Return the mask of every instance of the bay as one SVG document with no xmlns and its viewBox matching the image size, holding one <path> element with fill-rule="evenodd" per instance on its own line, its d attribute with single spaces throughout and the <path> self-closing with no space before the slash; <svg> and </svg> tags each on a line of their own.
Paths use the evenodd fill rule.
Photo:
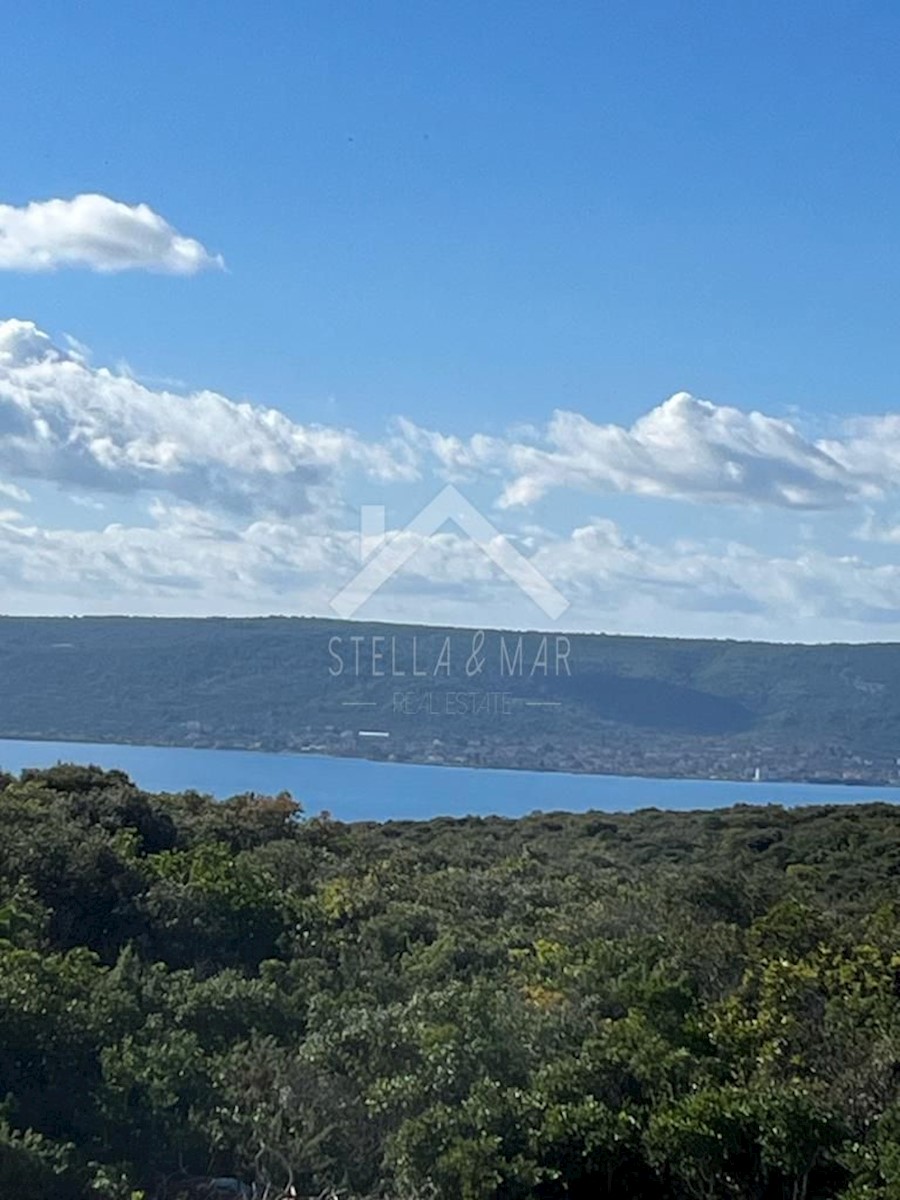
<svg viewBox="0 0 900 1200">
<path fill-rule="evenodd" d="M 894 800 L 894 788 L 811 784 L 685 780 L 482 769 L 374 762 L 370 760 L 229 750 L 42 741 L 0 740 L 0 768 L 9 771 L 73 762 L 123 770 L 141 787 L 150 791 L 197 790 L 219 798 L 250 791 L 266 794 L 289 790 L 310 815 L 326 810 L 339 820 L 427 819 L 438 816 L 493 815 L 516 817 L 536 811 L 633 811 L 644 807 L 671 810 L 710 809 L 738 804 L 777 804 L 785 806 Z"/>
</svg>

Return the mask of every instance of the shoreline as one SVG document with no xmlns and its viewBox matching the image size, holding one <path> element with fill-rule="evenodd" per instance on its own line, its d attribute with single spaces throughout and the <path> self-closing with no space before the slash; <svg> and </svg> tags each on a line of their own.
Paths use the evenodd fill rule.
<svg viewBox="0 0 900 1200">
<path fill-rule="evenodd" d="M 788 786 L 793 785 L 831 787 L 900 789 L 900 779 L 889 780 L 880 775 L 870 778 L 813 777 L 800 774 L 794 776 L 774 775 L 758 779 L 741 775 L 679 773 L 675 771 L 633 771 L 570 769 L 517 764 L 513 762 L 473 763 L 434 757 L 400 757 L 348 752 L 332 753 L 322 749 L 309 750 L 286 748 L 274 749 L 259 745 L 210 742 L 150 741 L 92 736 L 76 738 L 56 735 L 27 733 L 23 734 L 0 734 L 0 765 L 2 765 L 2 743 L 7 742 L 28 742 L 80 746 L 126 747 L 139 749 L 237 752 L 295 759 L 352 760 L 387 766 L 433 767 L 492 772 L 514 772 L 560 776 L 666 781 L 692 783 L 715 783 Z"/>
</svg>

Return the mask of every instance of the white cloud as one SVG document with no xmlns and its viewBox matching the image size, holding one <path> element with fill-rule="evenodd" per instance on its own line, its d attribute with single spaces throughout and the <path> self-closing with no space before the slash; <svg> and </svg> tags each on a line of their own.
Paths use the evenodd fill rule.
<svg viewBox="0 0 900 1200">
<path fill-rule="evenodd" d="M 882 415 L 850 418 L 844 422 L 842 428 L 842 437 L 821 442 L 823 450 L 840 462 L 845 469 L 859 478 L 880 482 L 889 481 L 895 485 L 900 481 L 900 415 L 892 413 Z"/>
<path fill-rule="evenodd" d="M 14 484 L 6 482 L 0 482 L 0 496 L 2 496 L 20 503 L 29 503 L 31 498 L 29 493 L 24 489 Z"/>
<path fill-rule="evenodd" d="M 731 504 L 813 511 L 879 500 L 900 488 L 900 417 L 886 416 L 847 423 L 836 438 L 813 440 L 791 420 L 720 406 L 680 392 L 627 426 L 596 423 L 580 413 L 557 411 L 543 430 L 521 430 L 505 438 L 476 433 L 465 438 L 422 429 L 401 417 L 388 439 L 372 442 L 345 428 L 298 425 L 280 411 L 237 402 L 207 390 L 184 394 L 139 379 L 129 370 L 94 367 L 87 348 L 68 337 L 63 349 L 30 321 L 0 320 L 0 472 L 110 492 L 162 491 L 192 503 L 213 503 L 238 511 L 286 513 L 309 510 L 317 490 L 332 484 L 338 471 L 353 468 L 381 481 L 412 481 L 428 468 L 441 479 L 499 479 L 501 508 L 529 507 L 551 491 L 619 492 L 712 505 Z"/>
<path fill-rule="evenodd" d="M 0 205 L 0 269 L 33 272 L 48 271 L 63 267 L 85 267 L 105 274 L 138 269 L 168 274 L 191 275 L 206 269 L 224 267 L 222 256 L 210 253 L 199 241 L 180 234 L 146 204 L 129 205 L 98 194 L 81 194 L 70 200 L 56 199 L 30 203 L 22 207 Z"/>
<path fill-rule="evenodd" d="M 0 321 L 0 368 L 10 369 L 22 367 L 43 361 L 57 361 L 62 357 L 69 357 L 74 361 L 81 361 L 81 357 L 70 354 L 65 356 L 54 346 L 50 337 L 31 322 L 14 319 Z"/>
<path fill-rule="evenodd" d="M 466 439 L 421 428 L 407 418 L 401 416 L 395 423 L 400 436 L 419 454 L 426 455 L 436 461 L 441 478 L 456 482 L 484 473 L 498 473 L 508 454 L 508 447 L 504 440 L 477 433 Z"/>
<path fill-rule="evenodd" d="M 149 525 L 109 525 L 101 529 L 38 528 L 13 512 L 0 512 L 0 578 L 6 611 L 93 611 L 166 613 L 329 613 L 330 598 L 357 568 L 355 533 L 292 520 L 263 519 L 245 522 L 191 505 L 153 501 Z M 568 628 L 708 636 L 735 636 L 806 640 L 897 636 L 900 629 L 900 566 L 871 563 L 860 557 L 807 551 L 794 559 L 725 540 L 659 542 L 630 536 L 614 523 L 600 517 L 565 534 L 533 533 L 528 539 L 534 562 L 573 602 Z M 464 535 L 449 530 L 418 540 L 417 556 L 359 614 L 362 618 L 530 628 L 541 627 L 540 614 Z"/>
<path fill-rule="evenodd" d="M 150 388 L 131 377 L 88 365 L 83 353 L 61 349 L 29 321 L 0 321 L 0 470 L 22 479 L 43 479 L 79 489 L 117 493 L 161 492 L 188 502 L 215 506 L 238 513 L 286 515 L 307 512 L 321 503 L 335 503 L 334 486 L 340 472 L 353 468 L 383 482 L 416 477 L 410 450 L 403 443 L 368 443 L 350 430 L 296 424 L 279 411 L 236 402 L 208 390 L 185 395 Z"/>
<path fill-rule="evenodd" d="M 544 431 L 526 441 L 475 436 L 468 441 L 410 427 L 406 433 L 420 449 L 431 454 L 446 473 L 475 475 L 502 472 L 508 479 L 500 500 L 501 507 L 530 506 L 554 489 L 569 489 L 591 492 L 620 492 L 709 503 L 763 504 L 795 509 L 828 508 L 876 495 L 886 481 L 870 470 L 860 471 L 852 458 L 840 454 L 841 447 L 809 440 L 788 420 L 711 403 L 680 392 L 638 419 L 630 428 L 614 424 L 599 424 L 576 412 L 556 411 Z M 900 431 L 892 483 L 900 482 Z"/>
<path fill-rule="evenodd" d="M 434 434 L 401 419 L 388 438 L 372 443 L 352 430 L 298 424 L 283 413 L 206 391 L 183 394 L 92 363 L 88 349 L 70 341 L 59 344 L 29 321 L 0 321 L 0 536 L 0 579 L 5 611 L 272 612 L 328 613 L 331 599 L 358 569 L 356 518 L 343 502 L 350 474 L 390 483 L 418 482 L 413 507 L 432 497 L 441 476 L 493 479 L 507 506 L 527 504 L 554 488 L 624 492 L 712 505 L 739 504 L 793 510 L 859 505 L 863 523 L 856 538 L 887 544 L 900 542 L 900 534 L 872 502 L 900 489 L 900 417 L 847 422 L 826 442 L 808 438 L 793 421 L 722 407 L 679 394 L 627 427 L 596 424 L 580 414 L 556 413 L 544 430 L 522 429 L 504 438 Z M 512 539 L 572 603 L 565 623 L 574 628 L 698 635 L 810 639 L 900 636 L 900 567 L 884 561 L 884 546 L 855 546 L 865 554 L 824 553 L 815 542 L 826 531 L 819 517 L 802 522 L 762 513 L 742 526 L 759 545 L 722 539 L 640 538 L 602 516 L 568 530 L 523 521 Z M 359 615 L 367 618 L 529 627 L 543 618 L 464 536 L 449 528 L 429 537 L 393 531 L 415 543 L 416 555 Z M 34 502 L 19 484 L 33 479 L 56 483 L 77 501 L 106 508 L 70 513 L 72 529 L 45 489 L 36 488 Z M 829 545 L 841 536 L 832 522 Z"/>
</svg>

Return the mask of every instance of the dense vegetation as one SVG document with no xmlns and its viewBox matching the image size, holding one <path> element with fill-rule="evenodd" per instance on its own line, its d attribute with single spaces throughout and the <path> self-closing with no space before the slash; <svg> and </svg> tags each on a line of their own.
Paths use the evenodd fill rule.
<svg viewBox="0 0 900 1200">
<path fill-rule="evenodd" d="M 538 661 L 541 634 L 525 634 L 521 673 L 504 673 L 498 633 L 489 631 L 480 652 L 470 661 L 475 631 L 292 618 L 236 619 L 0 618 L 0 670 L 5 684 L 0 709 L 0 737 L 57 739 L 392 754 L 398 758 L 620 773 L 750 778 L 759 765 L 765 778 L 847 779 L 898 783 L 896 731 L 900 722 L 900 645 L 789 645 L 572 634 L 564 663 L 555 661 L 553 634 L 545 670 Z M 474 689 L 481 698 L 508 696 L 509 712 L 485 720 L 481 709 L 450 702 Z M 391 733 L 390 742 L 374 746 L 356 739 L 359 722 Z M 452 644 L 451 671 L 436 670 L 446 639 Z M 415 638 L 422 675 L 411 675 L 411 639 Z M 406 676 L 393 674 L 391 645 Z M 517 634 L 506 635 L 513 660 Z M 373 638 L 382 659 L 372 662 Z"/>
<path fill-rule="evenodd" d="M 890 804 L 819 808 L 743 807 L 709 813 L 567 814 L 350 826 L 301 815 L 290 797 L 241 796 L 220 804 L 198 794 L 146 795 L 119 772 L 64 765 L 0 781 L 0 1196 L 25 1200 L 172 1196 L 186 1177 L 222 1174 L 281 1187 L 292 1177 L 298 1194 L 468 1200 L 603 1197 L 631 1200 L 894 1200 L 900 1193 L 900 817 Z"/>
</svg>

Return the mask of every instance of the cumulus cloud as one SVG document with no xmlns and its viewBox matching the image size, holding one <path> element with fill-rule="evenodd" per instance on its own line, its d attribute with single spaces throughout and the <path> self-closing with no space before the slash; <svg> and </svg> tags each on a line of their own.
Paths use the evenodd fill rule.
<svg viewBox="0 0 900 1200">
<path fill-rule="evenodd" d="M 69 200 L 53 199 L 17 207 L 0 204 L 0 269 L 32 272 L 49 271 L 64 267 L 83 267 L 106 274 L 138 269 L 167 274 L 191 275 L 207 269 L 224 267 L 222 256 L 210 253 L 198 240 L 182 235 L 146 204 L 129 205 L 98 194 L 80 194 Z"/>
<path fill-rule="evenodd" d="M 635 536 L 605 517 L 551 530 L 508 514 L 497 525 L 572 604 L 565 621 L 571 628 L 784 638 L 900 636 L 900 567 L 883 560 L 900 538 L 889 504 L 900 485 L 900 418 L 884 417 L 845 422 L 829 440 L 813 440 L 794 421 L 717 406 L 681 393 L 627 427 L 596 423 L 576 413 L 556 413 L 544 429 L 521 429 L 504 436 L 452 436 L 423 430 L 402 419 L 382 441 L 368 441 L 352 430 L 293 422 L 286 414 L 208 391 L 178 392 L 93 363 L 88 349 L 71 339 L 56 340 L 29 321 L 0 321 L 0 578 L 6 611 L 281 612 L 329 613 L 331 600 L 360 568 L 356 514 L 345 505 L 350 474 L 395 484 L 419 482 L 401 502 L 417 506 L 436 492 L 439 477 L 488 480 L 509 509 L 526 506 L 553 489 L 620 492 L 709 504 L 750 504 L 779 509 L 777 538 L 764 520 L 742 523 L 759 545 L 722 540 L 650 539 Z M 358 615 L 374 619 L 532 627 L 542 616 L 466 536 L 450 525 L 429 536 L 404 528 L 394 503 L 394 537 L 412 552 L 402 568 Z M 824 509 L 858 505 L 865 520 L 850 543 L 864 554 L 823 553 L 814 542 L 822 521 L 787 522 L 782 512 Z M 46 521 L 45 489 L 24 490 L 30 480 L 53 482 L 86 508 L 71 509 L 68 529 L 57 503 Z M 829 546 L 841 535 L 832 524 Z"/>
<path fill-rule="evenodd" d="M 467 439 L 421 428 L 407 418 L 401 417 L 396 420 L 396 427 L 400 435 L 416 453 L 432 459 L 437 465 L 441 478 L 456 483 L 484 473 L 499 473 L 509 457 L 509 447 L 505 440 L 477 433 Z"/>
<path fill-rule="evenodd" d="M 822 448 L 848 471 L 858 478 L 870 480 L 877 484 L 888 479 L 895 484 L 900 478 L 900 415 L 893 413 L 880 415 L 850 418 L 843 423 L 841 437 L 821 442 Z"/>
<path fill-rule="evenodd" d="M 0 472 L 24 478 L 46 478 L 79 488 L 114 492 L 163 491 L 189 503 L 212 504 L 239 512 L 288 514 L 312 509 L 340 471 L 353 468 L 381 481 L 412 481 L 429 472 L 441 480 L 495 479 L 500 508 L 527 508 L 554 490 L 632 494 L 700 503 L 766 506 L 803 511 L 875 502 L 900 489 L 900 418 L 891 415 L 846 423 L 831 439 L 813 439 L 791 420 L 719 405 L 679 392 L 628 426 L 598 423 L 579 413 L 556 411 L 544 429 L 521 430 L 504 437 L 476 433 L 463 437 L 426 430 L 401 417 L 384 441 L 371 441 L 348 429 L 299 425 L 280 411 L 233 401 L 209 390 L 185 394 L 138 379 L 129 369 L 94 367 L 88 349 L 70 337 L 60 346 L 30 321 L 0 320 Z"/>
<path fill-rule="evenodd" d="M 368 443 L 350 430 L 296 424 L 280 411 L 237 402 L 210 390 L 183 394 L 149 388 L 132 377 L 89 365 L 83 353 L 59 347 L 30 321 L 0 321 L 0 471 L 22 479 L 45 479 L 73 488 L 116 493 L 161 492 L 186 501 L 246 514 L 298 514 L 333 500 L 333 489 L 339 472 L 354 468 L 382 482 L 415 478 L 416 471 L 408 447 L 400 443 Z"/>
<path fill-rule="evenodd" d="M 147 523 L 110 523 L 98 528 L 70 528 L 34 523 L 15 511 L 0 511 L 0 583 L 4 597 L 4 611 L 39 612 L 70 611 L 240 613 L 326 611 L 335 579 L 354 562 L 355 538 L 350 534 L 315 532 L 300 521 L 254 520 L 248 523 L 193 505 L 152 500 Z"/>
<path fill-rule="evenodd" d="M 763 504 L 795 509 L 826 508 L 877 495 L 886 482 L 885 473 L 860 462 L 865 455 L 841 444 L 811 441 L 789 420 L 714 404 L 681 391 L 641 417 L 631 427 L 596 423 L 578 412 L 556 411 L 545 429 L 527 441 L 476 436 L 465 440 L 409 426 L 405 434 L 419 449 L 431 455 L 446 474 L 456 478 L 484 473 L 501 473 L 508 477 L 500 501 L 502 507 L 529 506 L 556 489 L 623 493 L 715 503 Z M 890 464 L 894 486 L 900 478 L 900 421 L 898 417 L 895 458 Z"/>
<path fill-rule="evenodd" d="M 654 602 L 661 610 L 699 613 L 767 614 L 769 618 L 802 615 L 808 617 L 833 610 L 834 595 L 817 586 L 826 564 L 844 561 L 810 554 L 790 558 L 767 553 L 737 541 L 725 539 L 675 539 L 659 542 L 626 533 L 615 521 L 597 517 L 564 536 L 546 536 L 538 546 L 533 559 L 535 566 L 564 588 L 584 608 L 609 612 L 638 598 Z M 900 568 L 894 574 L 890 603 L 892 613 L 900 620 Z"/>
</svg>

